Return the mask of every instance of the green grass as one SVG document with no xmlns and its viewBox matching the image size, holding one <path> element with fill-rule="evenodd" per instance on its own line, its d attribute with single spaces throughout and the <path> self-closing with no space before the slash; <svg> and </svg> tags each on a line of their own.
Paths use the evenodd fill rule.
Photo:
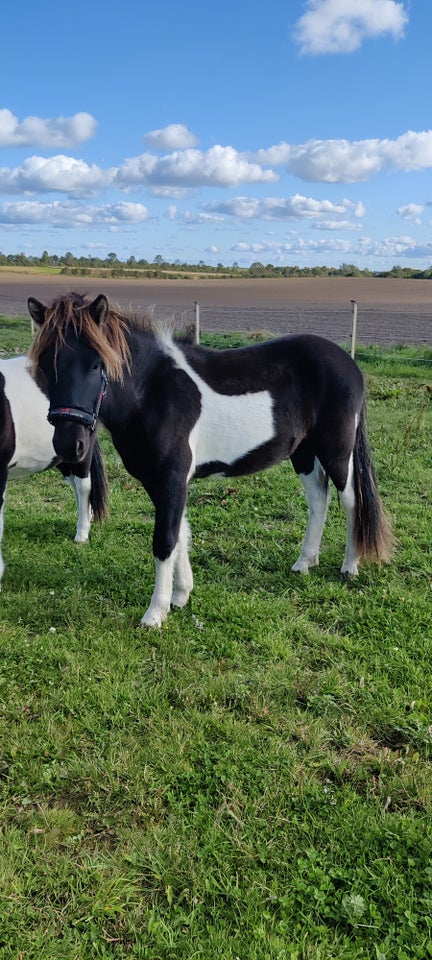
<svg viewBox="0 0 432 960">
<path fill-rule="evenodd" d="M 430 609 L 432 521 L 430 507 L 431 441 L 430 378 L 379 373 L 368 364 L 369 430 L 381 491 L 399 539 L 394 563 L 381 569 L 366 567 L 355 581 L 345 582 L 337 575 L 343 556 L 344 522 L 333 496 L 320 566 L 306 578 L 289 573 L 304 532 L 306 508 L 290 464 L 231 484 L 217 478 L 191 484 L 190 505 L 195 590 L 186 609 L 172 613 L 161 630 L 143 631 L 138 624 L 153 590 L 152 505 L 137 483 L 125 473 L 106 436 L 101 435 L 110 479 L 110 515 L 84 548 L 74 545 L 75 506 L 67 486 L 52 472 L 9 484 L 4 543 L 6 567 L 0 604 L 0 960 L 77 960 L 143 958 L 150 960 L 335 960 L 425 960 L 432 955 L 432 689 Z M 22 325 L 10 350 L 24 349 L 29 330 Z"/>
</svg>

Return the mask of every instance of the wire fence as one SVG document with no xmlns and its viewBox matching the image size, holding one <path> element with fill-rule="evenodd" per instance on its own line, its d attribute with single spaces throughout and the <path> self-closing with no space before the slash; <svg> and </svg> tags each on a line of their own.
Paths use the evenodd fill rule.
<svg viewBox="0 0 432 960">
<path fill-rule="evenodd" d="M 351 354 L 358 361 L 368 362 L 384 359 L 378 351 L 381 347 L 386 349 L 385 362 L 421 366 L 427 369 L 432 369 L 432 356 L 402 356 L 399 347 L 409 345 L 419 349 L 432 350 L 432 316 L 430 322 L 430 327 L 426 326 L 426 335 L 430 328 L 430 340 L 424 338 L 419 342 L 411 331 L 406 344 L 406 333 L 410 318 L 406 316 L 402 323 L 399 315 L 396 323 L 389 316 L 388 327 L 384 332 L 382 318 L 377 321 L 375 330 L 369 313 L 366 325 L 366 337 L 371 346 L 368 353 L 364 352 L 362 336 L 365 330 L 362 326 L 362 315 L 357 301 L 351 300 L 351 309 L 347 306 L 345 314 L 334 319 L 334 328 L 316 330 L 317 318 L 322 321 L 318 306 L 312 317 L 302 315 L 298 329 L 292 329 L 293 324 L 288 321 L 288 329 L 284 329 L 285 317 L 274 320 L 275 312 L 273 307 L 269 308 L 270 316 L 260 310 L 258 315 L 264 319 L 264 333 L 270 325 L 269 317 L 277 326 L 268 333 L 319 332 L 331 339 L 347 344 Z M 258 317 L 249 311 L 249 324 L 245 324 L 244 311 L 231 311 L 231 327 L 224 312 L 217 308 L 202 307 L 196 300 L 193 309 L 182 311 L 178 317 L 180 328 L 187 331 L 189 335 L 196 343 L 200 342 L 201 332 L 234 332 L 239 321 L 245 333 L 256 333 Z"/>
</svg>

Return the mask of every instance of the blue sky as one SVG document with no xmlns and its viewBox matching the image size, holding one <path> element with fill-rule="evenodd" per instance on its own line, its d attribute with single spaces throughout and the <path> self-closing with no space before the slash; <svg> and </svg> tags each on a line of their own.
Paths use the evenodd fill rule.
<svg viewBox="0 0 432 960">
<path fill-rule="evenodd" d="M 8 3 L 2 13 L 2 51 L 0 65 L 0 250 L 5 253 L 98 255 L 152 260 L 159 255 L 170 261 L 250 265 L 254 260 L 281 265 L 339 265 L 345 261 L 379 271 L 398 264 L 424 268 L 432 264 L 432 114 L 430 72 L 431 1 L 427 0 L 258 0 L 205 2 L 201 0 L 132 0 L 116 6 L 96 0 L 75 0 L 70 6 L 42 0 L 37 4 Z"/>
</svg>

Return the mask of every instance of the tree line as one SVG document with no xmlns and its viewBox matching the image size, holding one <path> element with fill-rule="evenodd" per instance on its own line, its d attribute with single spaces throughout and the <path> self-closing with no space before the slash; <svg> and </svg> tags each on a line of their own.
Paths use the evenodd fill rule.
<svg viewBox="0 0 432 960">
<path fill-rule="evenodd" d="M 111 252 L 104 258 L 95 256 L 77 257 L 70 251 L 63 255 L 51 254 L 45 250 L 40 257 L 17 254 L 5 254 L 0 251 L 0 267 L 15 267 L 50 268 L 57 272 L 70 275 L 87 276 L 109 275 L 113 277 L 181 279 L 192 275 L 204 278 L 217 277 L 265 278 L 302 277 L 373 277 L 421 279 L 432 279 L 432 266 L 422 270 L 405 266 L 395 265 L 388 271 L 372 271 L 366 268 L 362 269 L 353 264 L 343 263 L 338 267 L 319 266 L 303 267 L 296 265 L 277 266 L 271 263 L 254 262 L 248 267 L 241 267 L 235 261 L 230 267 L 220 263 L 216 265 L 207 264 L 202 260 L 195 264 L 181 262 L 178 258 L 173 262 L 166 261 L 161 255 L 156 255 L 152 262 L 132 256 L 122 261 L 115 252 Z"/>
</svg>

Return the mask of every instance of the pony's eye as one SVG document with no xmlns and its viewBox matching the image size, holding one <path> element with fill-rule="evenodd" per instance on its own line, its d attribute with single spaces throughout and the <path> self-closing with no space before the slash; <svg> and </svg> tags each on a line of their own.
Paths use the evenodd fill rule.
<svg viewBox="0 0 432 960">
<path fill-rule="evenodd" d="M 99 369 L 100 365 L 99 361 L 97 361 L 93 364 L 92 369 L 92 371 L 97 371 Z"/>
</svg>

